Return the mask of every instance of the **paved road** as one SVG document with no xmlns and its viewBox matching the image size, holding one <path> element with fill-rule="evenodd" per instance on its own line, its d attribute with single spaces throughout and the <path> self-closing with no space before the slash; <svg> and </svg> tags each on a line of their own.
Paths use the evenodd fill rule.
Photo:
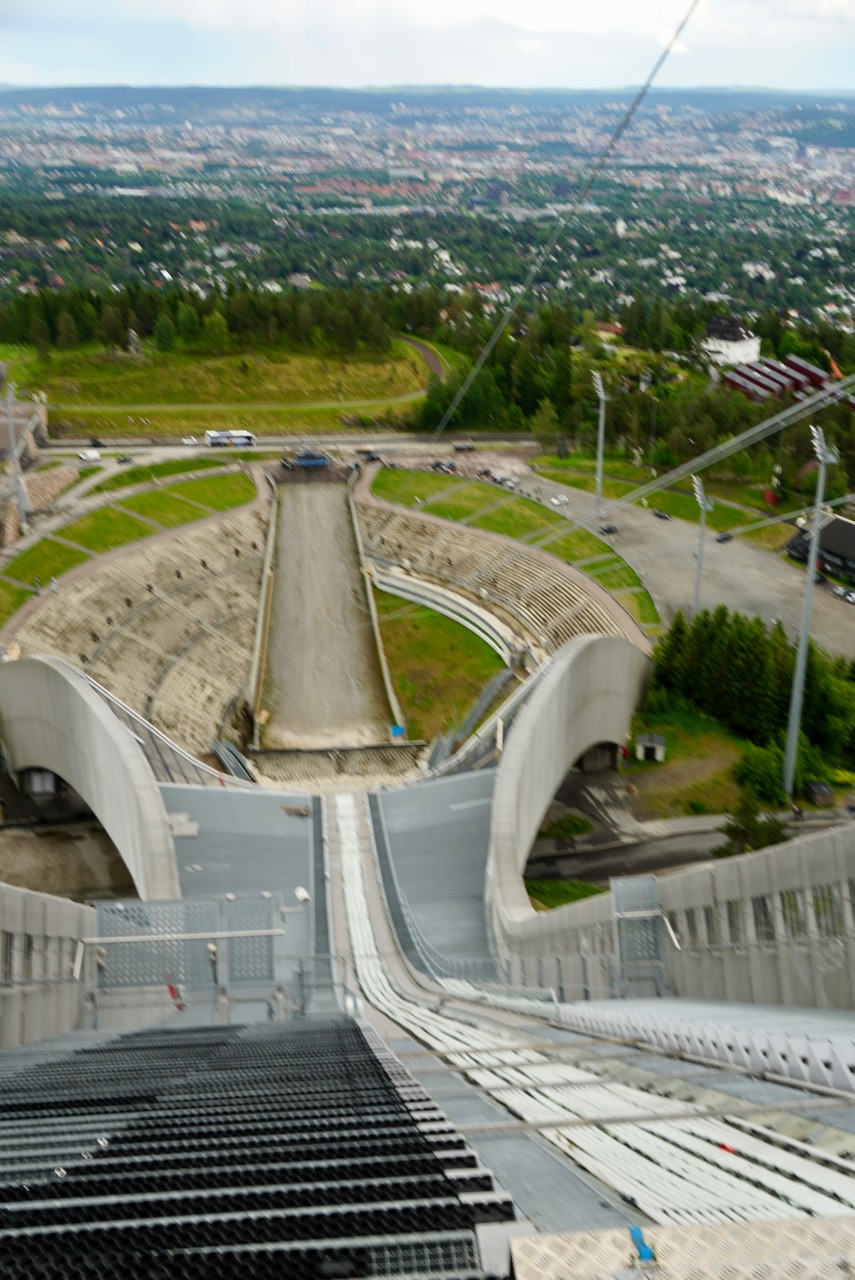
<svg viewBox="0 0 855 1280">
<path fill-rule="evenodd" d="M 766 623 L 779 618 L 792 637 L 799 629 L 805 579 L 804 569 L 741 538 L 718 544 L 713 533 L 707 533 L 704 551 L 701 607 L 714 607 L 720 603 L 749 615 L 758 614 Z M 680 520 L 663 521 L 653 516 L 652 510 L 630 505 L 603 519 L 617 525 L 619 532 L 607 539 L 618 553 L 634 567 L 656 602 L 665 623 L 669 622 L 678 608 L 689 614 L 693 605 L 699 526 Z M 834 598 L 829 587 L 817 587 L 814 593 L 812 635 L 825 648 L 848 659 L 855 658 L 855 609 Z M 534 475 L 517 490 L 531 497 L 538 490 L 546 502 L 552 496 L 565 492 L 570 502 L 559 510 L 571 522 L 592 520 L 594 508 L 594 496 Z"/>
<path fill-rule="evenodd" d="M 524 872 L 527 878 L 579 879 L 592 883 L 607 883 L 610 877 L 665 872 L 700 862 L 708 861 L 711 849 L 724 841 L 725 837 L 719 832 L 683 833 L 669 837 L 662 837 L 596 853 L 567 854 L 548 858 L 531 858 Z"/>
<path fill-rule="evenodd" d="M 265 734 L 266 746 L 301 747 L 351 746 L 388 741 L 390 718 L 359 568 L 345 485 L 320 483 L 281 487 L 275 586 L 264 693 L 271 716 Z"/>
</svg>

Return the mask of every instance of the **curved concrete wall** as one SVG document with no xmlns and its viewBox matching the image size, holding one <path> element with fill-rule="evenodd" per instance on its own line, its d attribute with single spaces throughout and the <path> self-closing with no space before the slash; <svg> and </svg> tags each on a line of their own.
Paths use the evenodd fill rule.
<svg viewBox="0 0 855 1280">
<path fill-rule="evenodd" d="M 577 905 L 536 914 L 524 889 L 522 873 L 540 823 L 566 773 L 584 752 L 599 742 L 623 743 L 650 673 L 651 660 L 627 639 L 590 635 L 571 640 L 558 653 L 518 715 L 506 743 L 496 781 L 487 869 L 486 892 L 498 955 L 504 960 L 520 955 L 554 957 L 569 923 L 565 913 L 573 912 L 574 929 L 580 917 Z"/>
<path fill-rule="evenodd" d="M 140 747 L 85 679 L 63 662 L 47 657 L 34 657 L 0 664 L 0 731 L 16 773 L 28 768 L 47 768 L 60 776 L 81 795 L 106 830 L 129 869 L 141 899 L 167 899 L 181 896 L 172 835 L 159 787 Z"/>
</svg>

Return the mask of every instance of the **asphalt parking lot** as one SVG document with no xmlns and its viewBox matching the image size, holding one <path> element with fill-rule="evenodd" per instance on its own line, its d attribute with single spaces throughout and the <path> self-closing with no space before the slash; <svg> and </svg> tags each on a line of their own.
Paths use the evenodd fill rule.
<svg viewBox="0 0 855 1280">
<path fill-rule="evenodd" d="M 799 628 L 805 583 L 805 569 L 784 557 L 764 550 L 745 539 L 736 538 L 723 543 L 716 542 L 714 533 L 707 531 L 704 549 L 701 606 L 709 608 L 722 603 L 734 610 L 762 617 L 768 623 L 778 618 L 792 636 Z M 679 608 L 690 614 L 693 605 L 699 526 L 678 519 L 662 520 L 655 518 L 652 507 L 629 506 L 603 516 L 602 520 L 589 526 L 595 530 L 600 523 L 613 523 L 619 531 L 607 538 L 616 551 L 634 567 L 655 600 L 666 624 Z M 855 607 L 833 597 L 830 586 L 817 585 L 814 590 L 811 635 L 825 648 L 848 659 L 855 658 Z M 532 475 L 517 491 L 531 497 L 538 490 L 544 500 L 565 492 L 569 499 L 567 505 L 556 508 L 570 523 L 592 519 L 594 508 L 594 496 Z"/>
</svg>

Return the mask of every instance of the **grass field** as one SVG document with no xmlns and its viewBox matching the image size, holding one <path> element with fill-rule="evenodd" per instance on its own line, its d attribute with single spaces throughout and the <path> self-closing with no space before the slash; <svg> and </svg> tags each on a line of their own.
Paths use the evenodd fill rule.
<svg viewBox="0 0 855 1280">
<path fill-rule="evenodd" d="M 722 497 L 726 495 L 732 501 L 741 501 L 747 496 L 753 500 L 754 510 L 744 510 L 715 501 L 712 511 L 708 513 L 707 526 L 717 532 L 737 528 L 769 514 L 769 510 L 762 501 L 762 494 L 747 487 L 737 487 L 732 493 L 728 485 L 709 486 L 708 496 L 712 497 L 712 488 L 717 488 Z M 664 489 L 648 498 L 649 507 L 661 509 L 674 518 L 698 524 L 700 519 L 699 509 L 693 495 L 669 489 Z M 577 465 L 568 463 L 564 466 L 540 466 L 539 473 L 547 479 L 590 493 L 596 491 L 592 465 L 589 469 L 583 462 Z M 649 469 L 637 469 L 636 477 L 624 480 L 607 474 L 603 482 L 603 495 L 606 500 L 620 500 L 650 479 Z M 632 472 L 631 464 L 626 463 L 622 470 Z M 615 470 L 609 461 L 609 471 Z"/>
<path fill-rule="evenodd" d="M 658 630 L 660 623 L 660 617 L 654 601 L 646 590 L 632 592 L 628 591 L 618 597 L 620 604 L 643 626 L 647 629 L 650 635 L 658 634 Z M 657 631 L 650 629 L 657 627 Z"/>
<path fill-rule="evenodd" d="M 422 500 L 428 501 L 439 493 L 453 489 L 461 483 L 451 476 L 427 472 L 381 468 L 374 480 L 371 491 L 379 498 L 408 507 L 418 506 Z"/>
<path fill-rule="evenodd" d="M 62 528 L 61 536 L 86 548 L 96 554 L 105 552 L 127 543 L 149 536 L 152 532 L 151 526 L 118 509 L 110 507 L 103 507 Z"/>
<path fill-rule="evenodd" d="M 562 522 L 562 518 L 551 511 L 545 509 L 535 502 L 524 498 L 514 498 L 511 502 L 470 522 L 472 527 L 490 531 L 516 539 L 540 530 L 544 531 L 558 527 Z"/>
<path fill-rule="evenodd" d="M 165 528 L 173 528 L 198 520 L 201 514 L 197 506 L 192 505 L 173 495 L 168 491 L 150 491 L 120 500 L 120 509 L 155 521 Z"/>
<path fill-rule="evenodd" d="M 30 598 L 31 593 L 26 589 L 0 580 L 0 626 L 5 625 L 6 621 Z"/>
<path fill-rule="evenodd" d="M 224 511 L 249 502 L 256 495 L 256 489 L 252 480 L 244 474 L 228 474 L 221 476 L 195 479 L 170 486 L 169 493 L 173 496 L 184 498 L 216 511 Z"/>
<path fill-rule="evenodd" d="M 580 529 L 549 543 L 545 549 L 552 555 L 569 563 L 573 563 L 602 554 L 609 549 L 601 539 L 589 531 Z"/>
<path fill-rule="evenodd" d="M 93 494 L 115 491 L 157 479 L 218 466 L 223 466 L 226 461 L 231 459 L 231 454 L 229 459 L 209 457 L 205 456 L 189 459 L 170 459 L 157 463 L 147 465 L 141 464 L 117 472 L 93 487 L 89 492 Z"/>
<path fill-rule="evenodd" d="M 548 910 L 605 892 L 605 887 L 576 880 L 550 880 L 526 879 L 524 883 L 528 894 L 534 905 Z"/>
<path fill-rule="evenodd" d="M 367 402 L 318 408 L 302 407 L 277 410 L 255 410 L 247 407 L 237 410 L 215 409 L 155 410 L 142 425 L 138 415 L 102 407 L 92 410 L 52 411 L 50 417 L 51 434 L 59 438 L 85 439 L 94 436 L 106 438 L 111 436 L 128 437 L 156 440 L 194 435 L 198 439 L 209 429 L 249 429 L 260 435 L 299 437 L 350 431 L 354 428 L 342 422 L 342 417 L 356 413 L 383 419 L 390 414 L 405 422 L 411 411 L 411 401 L 398 401 L 386 407 Z"/>
<path fill-rule="evenodd" d="M 428 503 L 425 508 L 431 513 L 447 519 L 461 521 L 473 516 L 489 507 L 513 500 L 501 493 L 492 492 L 483 483 L 473 482 L 463 484 L 449 492 L 446 498 L 439 497 Z"/>
<path fill-rule="evenodd" d="M 46 586 L 52 577 L 58 577 L 89 558 L 84 551 L 66 545 L 51 538 L 45 538 L 9 562 L 2 571 L 5 577 L 24 583 L 33 583 L 37 577 Z"/>
<path fill-rule="evenodd" d="M 732 770 L 748 745 L 746 741 L 730 733 L 714 720 L 689 710 L 680 709 L 657 717 L 637 717 L 633 727 L 633 737 L 639 730 L 662 735 L 666 740 L 666 760 L 664 765 L 628 760 L 624 768 L 625 777 L 638 788 L 637 813 L 643 819 L 667 818 L 685 815 L 733 811 L 738 801 L 739 788 L 732 775 Z"/>
<path fill-rule="evenodd" d="M 585 571 L 610 593 L 625 587 L 641 586 L 641 582 L 637 573 L 627 563 L 620 561 L 615 561 L 601 568 L 594 566 Z"/>
<path fill-rule="evenodd" d="M 127 406 L 297 404 L 393 398 L 419 391 L 426 385 L 428 369 L 413 350 L 396 340 L 388 356 L 373 359 L 287 353 L 277 350 L 218 356 L 200 356 L 175 352 L 163 354 L 148 343 L 143 361 L 112 355 L 99 346 L 52 352 L 49 365 L 40 361 L 35 352 L 18 352 L 15 364 L 19 380 L 46 391 L 50 402 L 72 408 L 77 405 Z"/>
<path fill-rule="evenodd" d="M 493 650 L 461 625 L 438 613 L 383 592 L 375 592 L 383 644 L 396 693 L 400 702 L 410 738 L 431 740 L 439 733 L 448 733 L 461 723 L 488 681 L 502 669 L 504 664 Z"/>
</svg>

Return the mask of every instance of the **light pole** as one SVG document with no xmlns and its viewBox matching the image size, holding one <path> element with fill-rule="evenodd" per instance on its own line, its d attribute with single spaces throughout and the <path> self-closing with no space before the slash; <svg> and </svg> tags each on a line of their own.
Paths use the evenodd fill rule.
<svg viewBox="0 0 855 1280">
<path fill-rule="evenodd" d="M 28 533 L 27 510 L 27 499 L 19 469 L 13 415 L 16 389 L 15 384 L 10 382 L 7 387 L 6 400 L 6 414 L 8 438 L 9 457 L 12 470 L 15 495 L 18 510 L 20 530 L 24 534 Z"/>
<path fill-rule="evenodd" d="M 821 428 L 811 425 L 812 442 L 819 464 L 812 528 L 808 553 L 807 576 L 790 705 L 785 750 L 783 784 L 785 795 L 790 799 L 793 793 L 804 688 L 807 651 L 810 629 L 813 589 L 817 566 L 821 510 L 825 494 L 826 468 L 838 461 L 837 452 L 826 445 L 824 434 Z"/>
<path fill-rule="evenodd" d="M 595 516 L 599 518 L 602 502 L 603 466 L 605 426 L 605 406 L 608 398 L 605 393 L 601 375 L 596 370 L 591 373 L 599 403 L 595 491 Z"/>
<path fill-rule="evenodd" d="M 699 476 L 693 475 L 692 480 L 694 495 L 700 510 L 700 527 L 694 591 L 693 617 L 697 617 L 700 611 L 700 602 L 703 556 L 704 541 L 707 513 L 712 510 L 714 504 L 706 499 L 702 481 Z"/>
</svg>

